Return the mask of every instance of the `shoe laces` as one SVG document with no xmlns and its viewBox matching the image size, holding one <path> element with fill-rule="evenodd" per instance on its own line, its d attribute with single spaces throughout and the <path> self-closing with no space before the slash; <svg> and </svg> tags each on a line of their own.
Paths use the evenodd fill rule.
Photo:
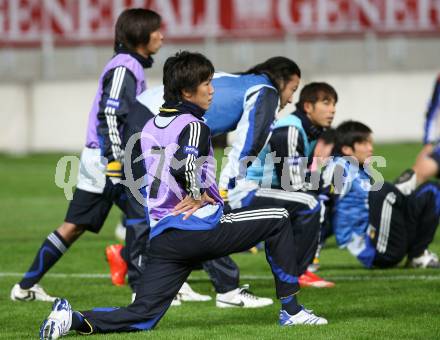
<svg viewBox="0 0 440 340">
<path fill-rule="evenodd" d="M 249 285 L 247 284 L 241 287 L 239 291 L 239 294 L 247 298 L 255 300 L 258 300 L 258 297 L 253 294 L 249 289 Z"/>
</svg>

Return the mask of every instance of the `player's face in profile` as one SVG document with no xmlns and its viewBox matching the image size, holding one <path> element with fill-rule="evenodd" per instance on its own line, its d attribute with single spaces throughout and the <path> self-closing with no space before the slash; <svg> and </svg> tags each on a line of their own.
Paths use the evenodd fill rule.
<svg viewBox="0 0 440 340">
<path fill-rule="evenodd" d="M 213 96 L 214 92 L 214 88 L 212 85 L 211 78 L 198 85 L 198 86 L 195 92 L 191 93 L 184 91 L 183 95 L 186 100 L 191 102 L 197 105 L 206 111 L 208 109 L 211 103 Z"/>
<path fill-rule="evenodd" d="M 147 45 L 146 46 L 146 50 L 148 54 L 149 55 L 154 54 L 161 48 L 163 39 L 163 36 L 160 30 L 158 29 L 150 34 L 150 39 Z"/>
<path fill-rule="evenodd" d="M 336 110 L 336 102 L 332 99 L 325 98 L 314 103 L 305 102 L 304 107 L 307 115 L 314 125 L 322 127 L 330 127 L 334 118 Z"/>
<path fill-rule="evenodd" d="M 280 98 L 280 110 L 284 108 L 287 104 L 292 102 L 292 98 L 294 93 L 298 88 L 300 80 L 300 79 L 297 75 L 293 75 L 290 79 L 282 88 Z"/>
<path fill-rule="evenodd" d="M 373 154 L 374 149 L 373 144 L 373 140 L 371 136 L 371 135 L 364 141 L 360 142 L 356 142 L 353 147 L 345 146 L 342 149 L 343 154 L 349 156 L 356 158 L 361 165 L 365 164 L 368 160 Z"/>
</svg>

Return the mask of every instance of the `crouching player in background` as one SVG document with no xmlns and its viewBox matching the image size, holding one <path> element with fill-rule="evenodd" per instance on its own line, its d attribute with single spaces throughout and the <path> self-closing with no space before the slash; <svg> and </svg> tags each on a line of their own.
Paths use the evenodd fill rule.
<svg viewBox="0 0 440 340">
<path fill-rule="evenodd" d="M 202 121 L 203 115 L 210 105 L 214 91 L 211 82 L 214 70 L 211 62 L 199 53 L 181 52 L 167 59 L 164 66 L 165 103 L 159 115 L 147 123 L 142 134 L 142 150 L 145 156 L 147 189 L 151 228 L 146 267 L 141 276 L 135 301 L 130 306 L 111 310 L 94 310 L 74 313 L 66 299 L 57 299 L 48 318 L 43 323 L 40 330 L 40 339 L 55 339 L 66 334 L 72 329 L 85 333 L 135 331 L 152 329 L 163 316 L 177 292 L 194 267 L 205 261 L 245 250 L 264 240 L 266 244 L 266 255 L 274 276 L 277 296 L 281 300 L 280 325 L 308 324 L 313 325 L 326 324 L 327 320 L 298 305 L 296 295 L 299 290 L 296 259 L 294 253 L 290 256 L 285 256 L 294 246 L 293 234 L 287 209 L 270 207 L 253 209 L 247 208 L 223 215 L 223 204 L 215 180 L 215 169 L 209 129 Z M 183 202 L 179 196 L 185 196 Z"/>
<path fill-rule="evenodd" d="M 256 207 L 268 204 L 286 208 L 290 214 L 295 240 L 295 247 L 296 257 L 299 262 L 300 286 L 333 287 L 334 283 L 324 280 L 306 269 L 312 262 L 317 249 L 320 232 L 320 225 L 321 209 L 317 193 L 310 190 L 319 188 L 318 178 L 313 189 L 308 168 L 312 163 L 315 145 L 317 140 L 325 128 L 329 128 L 333 120 L 338 97 L 333 87 L 326 83 L 315 82 L 306 85 L 301 91 L 299 101 L 296 105 L 297 110 L 291 114 L 275 122 L 269 143 L 259 155 L 247 172 L 246 179 L 238 182 L 236 188 L 229 191 L 229 203 L 233 209 L 248 206 Z"/>
<path fill-rule="evenodd" d="M 411 196 L 405 196 L 392 184 L 380 181 L 372 176 L 375 171 L 371 166 L 370 158 L 373 154 L 372 130 L 361 122 L 347 121 L 336 127 L 337 135 L 335 151 L 335 157 L 325 170 L 323 174 L 323 190 L 327 192 L 330 198 L 330 218 L 337 242 L 341 247 L 346 248 L 367 268 L 385 268 L 395 266 L 407 255 L 407 266 L 411 267 L 432 268 L 440 268 L 438 256 L 428 250 L 428 246 L 432 242 L 439 222 L 440 210 L 438 204 L 440 197 L 440 186 L 435 183 L 427 183 L 421 186 Z"/>
</svg>

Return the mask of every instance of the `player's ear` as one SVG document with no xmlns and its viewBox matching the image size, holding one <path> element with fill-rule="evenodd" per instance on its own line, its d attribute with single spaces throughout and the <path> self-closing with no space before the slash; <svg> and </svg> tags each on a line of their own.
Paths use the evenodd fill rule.
<svg viewBox="0 0 440 340">
<path fill-rule="evenodd" d="M 183 99 L 187 100 L 191 98 L 193 93 L 192 92 L 187 90 L 188 89 L 182 89 L 182 91 L 181 91 Z"/>
<path fill-rule="evenodd" d="M 281 97 L 281 92 L 284 90 L 285 86 L 285 81 L 282 79 L 277 79 L 276 81 L 280 90 L 280 95 Z"/>
<path fill-rule="evenodd" d="M 303 108 L 304 106 L 304 111 L 308 114 L 309 114 L 313 111 L 314 105 L 313 103 L 309 102 L 304 102 Z"/>
<path fill-rule="evenodd" d="M 342 146 L 342 151 L 343 155 L 352 156 L 353 156 L 354 152 L 353 148 L 349 146 Z"/>
</svg>

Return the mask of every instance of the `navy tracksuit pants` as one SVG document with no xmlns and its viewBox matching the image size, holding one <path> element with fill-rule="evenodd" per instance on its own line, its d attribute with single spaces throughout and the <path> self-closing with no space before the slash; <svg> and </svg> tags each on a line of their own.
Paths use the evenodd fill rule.
<svg viewBox="0 0 440 340">
<path fill-rule="evenodd" d="M 293 250 L 295 244 L 288 211 L 282 208 L 261 207 L 256 209 L 245 208 L 236 210 L 224 215 L 215 228 L 203 231 L 193 231 L 170 229 L 155 237 L 150 242 L 145 269 L 140 278 L 135 301 L 129 306 L 111 310 L 103 309 L 81 312 L 93 328 L 93 332 L 112 332 L 145 330 L 152 329 L 163 316 L 183 283 L 195 267 L 199 267 L 202 262 L 221 257 L 246 250 L 260 242 L 265 240 L 266 250 L 266 259 L 271 267 L 275 282 L 276 293 L 278 298 L 286 297 L 295 294 L 299 291 L 297 261 Z"/>
</svg>

